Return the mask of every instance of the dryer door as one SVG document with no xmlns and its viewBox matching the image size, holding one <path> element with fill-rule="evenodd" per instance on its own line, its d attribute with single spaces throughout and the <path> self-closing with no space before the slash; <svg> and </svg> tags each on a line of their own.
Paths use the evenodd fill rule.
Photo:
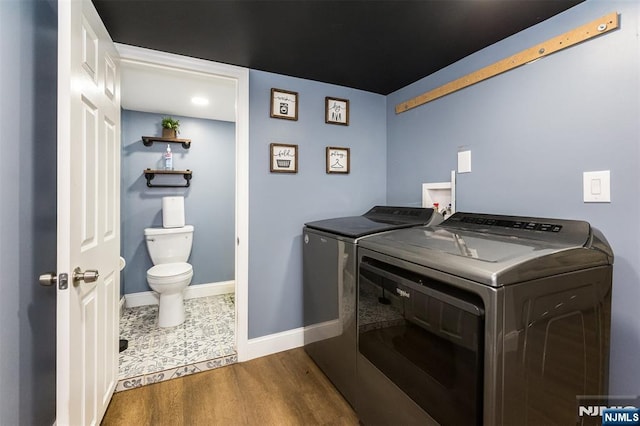
<svg viewBox="0 0 640 426">
<path fill-rule="evenodd" d="M 364 257 L 359 265 L 358 314 L 358 354 L 363 357 L 437 422 L 443 424 L 482 424 L 482 407 L 484 310 L 481 302 L 472 295 L 446 288 L 444 284 L 382 262 Z M 361 369 L 358 363 L 359 380 Z M 359 392 L 367 391 L 359 387 Z"/>
</svg>

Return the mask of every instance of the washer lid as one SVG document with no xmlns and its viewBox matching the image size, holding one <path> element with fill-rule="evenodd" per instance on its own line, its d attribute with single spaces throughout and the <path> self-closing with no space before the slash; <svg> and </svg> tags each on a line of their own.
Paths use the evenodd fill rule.
<svg viewBox="0 0 640 426">
<path fill-rule="evenodd" d="M 147 276 L 160 277 L 174 276 L 187 273 L 192 272 L 192 265 L 188 263 L 182 262 L 176 263 L 171 263 L 155 265 L 147 271 Z"/>
<path fill-rule="evenodd" d="M 361 216 L 354 216 L 335 218 L 309 222 L 304 224 L 309 228 L 353 238 L 357 238 L 386 231 L 405 228 L 415 226 L 432 224 L 435 219 L 443 219 L 440 215 L 434 214 L 433 209 L 427 208 L 401 207 L 385 206 L 376 206 Z"/>
<path fill-rule="evenodd" d="M 604 236 L 586 222 L 565 220 L 460 213 L 437 226 L 402 229 L 364 239 L 358 244 L 362 247 L 454 275 L 496 287 L 572 271 L 613 264 L 613 254 Z"/>
</svg>

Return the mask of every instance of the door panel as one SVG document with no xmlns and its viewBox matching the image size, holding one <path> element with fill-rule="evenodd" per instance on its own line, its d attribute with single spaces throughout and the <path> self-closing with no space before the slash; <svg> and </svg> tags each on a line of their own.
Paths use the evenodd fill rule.
<svg viewBox="0 0 640 426">
<path fill-rule="evenodd" d="M 83 129 L 82 133 L 81 148 L 83 155 L 82 161 L 76 167 L 81 167 L 81 175 L 79 176 L 82 187 L 79 211 L 82 215 L 82 220 L 80 229 L 81 235 L 81 240 L 80 245 L 83 252 L 89 250 L 97 245 L 96 234 L 97 220 L 96 209 L 97 193 L 96 180 L 97 169 L 90 166 L 96 164 L 95 160 L 97 153 L 97 107 L 91 104 L 89 100 L 83 97 L 82 100 L 82 123 Z"/>
<path fill-rule="evenodd" d="M 96 293 L 92 291 L 84 295 L 81 301 L 82 307 L 81 325 L 82 329 L 82 340 L 79 342 L 82 356 L 81 370 L 82 378 L 79 389 L 72 393 L 72 401 L 76 398 L 78 399 L 72 403 L 78 405 L 82 410 L 82 420 L 84 425 L 93 425 L 98 423 L 95 400 L 97 384 L 95 378 L 97 369 L 96 354 L 90 349 L 97 347 L 97 310 Z"/>
<path fill-rule="evenodd" d="M 116 125 L 106 116 L 103 125 L 105 134 L 104 137 L 103 168 L 102 172 L 100 176 L 102 180 L 100 195 L 102 199 L 99 204 L 104 207 L 103 240 L 108 241 L 114 239 L 116 234 L 116 229 L 120 226 L 115 222 L 116 216 L 116 188 L 119 188 L 119 175 L 115 172 L 118 168 L 118 160 L 120 153 L 117 145 L 118 139 L 116 133 Z"/>
</svg>

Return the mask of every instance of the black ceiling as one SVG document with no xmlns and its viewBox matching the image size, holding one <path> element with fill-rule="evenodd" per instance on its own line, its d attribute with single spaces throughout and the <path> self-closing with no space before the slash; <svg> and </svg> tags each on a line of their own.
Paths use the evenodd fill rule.
<svg viewBox="0 0 640 426">
<path fill-rule="evenodd" d="M 116 42 L 256 69 L 286 75 L 351 87 L 385 95 L 447 66 L 468 55 L 570 8 L 584 0 L 413 0 L 409 1 L 353 0 L 334 1 L 326 0 L 252 1 L 240 0 L 92 0 L 112 37 Z"/>
</svg>

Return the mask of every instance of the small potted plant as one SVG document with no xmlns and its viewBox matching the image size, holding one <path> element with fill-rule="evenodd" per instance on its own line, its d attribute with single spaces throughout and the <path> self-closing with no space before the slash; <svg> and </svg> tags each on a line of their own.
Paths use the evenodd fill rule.
<svg viewBox="0 0 640 426">
<path fill-rule="evenodd" d="M 164 117 L 162 120 L 162 138 L 176 138 L 179 133 L 179 120 L 176 120 L 171 117 Z"/>
</svg>

